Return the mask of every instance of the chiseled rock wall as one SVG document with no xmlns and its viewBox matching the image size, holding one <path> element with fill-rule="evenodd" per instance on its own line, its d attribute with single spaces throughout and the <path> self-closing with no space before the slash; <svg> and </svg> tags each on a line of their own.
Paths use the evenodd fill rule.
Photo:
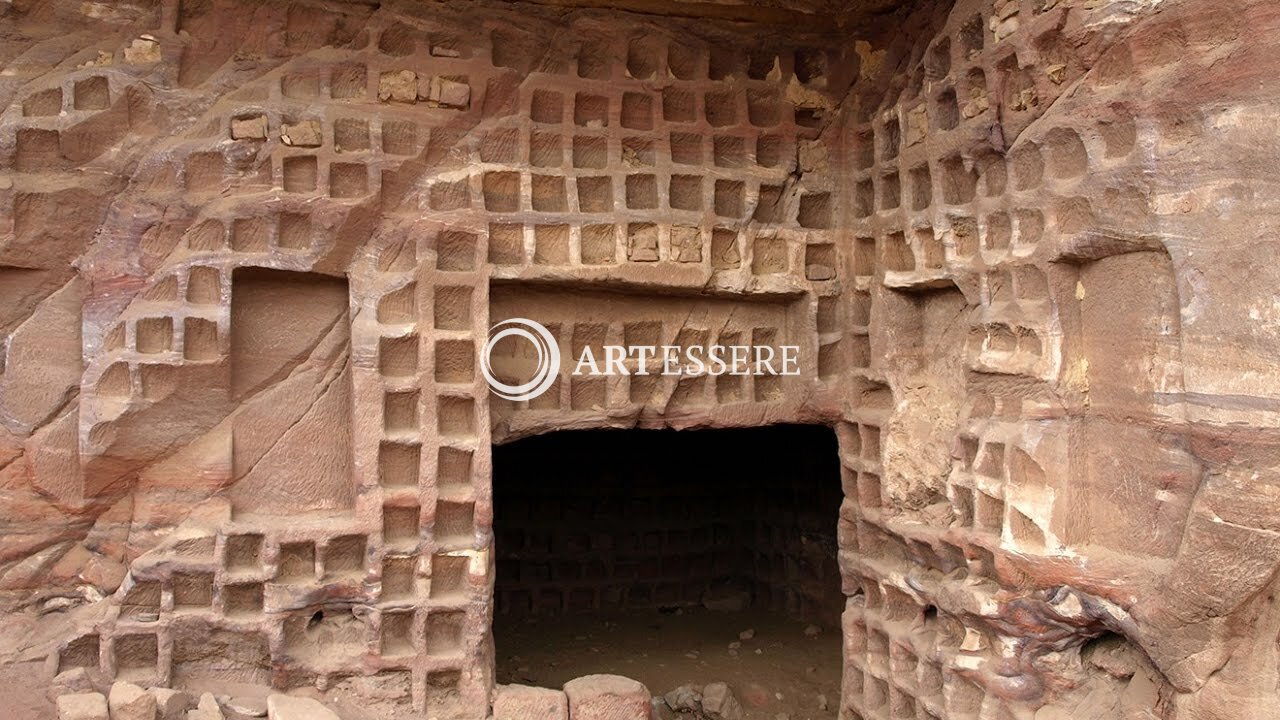
<svg viewBox="0 0 1280 720">
<path fill-rule="evenodd" d="M 485 717 L 492 693 L 490 444 L 565 428 L 739 426 L 815 421 L 837 428 L 845 499 L 838 520 L 846 596 L 844 715 L 869 718 L 1268 718 L 1276 713 L 1277 421 L 1273 166 L 1278 158 L 1274 52 L 1280 9 L 1261 0 L 1222 5 L 1205 0 L 961 0 L 764 29 L 720 21 L 483 3 L 229 2 L 11 2 L 0 14 L 0 457 L 0 581 L 11 627 L 44 627 L 6 651 L 12 663 L 49 655 L 47 676 L 79 668 L 144 684 L 181 685 L 220 673 L 281 688 L 312 685 L 404 700 L 406 708 L 444 717 Z M 551 326 L 565 352 L 607 342 L 800 344 L 800 378 L 583 379 L 566 376 L 542 399 L 521 405 L 492 400 L 474 363 L 491 323 L 520 313 Z"/>
</svg>

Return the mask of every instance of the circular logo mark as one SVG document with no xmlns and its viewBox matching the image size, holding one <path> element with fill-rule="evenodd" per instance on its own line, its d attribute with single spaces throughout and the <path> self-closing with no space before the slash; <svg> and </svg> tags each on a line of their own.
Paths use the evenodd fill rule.
<svg viewBox="0 0 1280 720">
<path fill-rule="evenodd" d="M 481 361 L 482 373 L 494 394 L 509 400 L 519 401 L 533 399 L 543 394 L 557 379 L 560 367 L 560 351 L 554 336 L 542 325 L 534 321 L 522 318 L 513 318 L 495 324 L 490 330 L 490 337 L 482 352 Z M 491 354 L 497 343 L 507 337 L 521 337 L 532 343 L 537 353 L 537 367 L 532 379 L 522 384 L 514 385 L 502 382 L 494 376 L 491 361 Z"/>
</svg>

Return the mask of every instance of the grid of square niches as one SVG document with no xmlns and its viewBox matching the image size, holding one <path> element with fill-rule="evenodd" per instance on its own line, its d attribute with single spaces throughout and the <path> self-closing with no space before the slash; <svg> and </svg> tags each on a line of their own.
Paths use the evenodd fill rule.
<svg viewBox="0 0 1280 720">
<path fill-rule="evenodd" d="M 893 586 L 862 578 L 865 605 L 848 610 L 843 621 L 845 666 L 843 701 L 848 717 L 866 720 L 969 720 L 1019 717 L 993 694 L 950 668 L 947 658 L 962 653 L 961 643 L 973 643 L 980 648 L 989 648 L 989 640 L 977 629 L 968 627 L 957 618 L 933 608 L 922 607 L 909 594 Z"/>
<path fill-rule="evenodd" d="M 119 99 L 122 89 L 118 87 L 113 91 L 108 76 L 76 73 L 67 78 L 62 85 L 33 92 L 22 100 L 23 127 L 16 128 L 11 168 L 17 172 L 49 172 L 72 169 L 77 163 L 67 158 L 61 151 L 61 128 L 70 128 L 98 113 L 110 108 L 114 97 Z"/>
<path fill-rule="evenodd" d="M 873 307 L 871 294 L 867 289 L 866 277 L 853 277 L 851 286 L 843 296 L 838 304 L 833 307 L 829 306 L 825 318 L 823 304 L 819 304 L 819 332 L 824 326 L 844 328 L 844 334 L 840 342 L 842 361 L 847 361 L 849 369 L 867 371 L 871 366 L 870 324 Z M 842 322 L 835 315 L 835 311 L 841 307 L 845 310 L 845 316 Z M 855 253 L 862 252 L 862 246 L 855 241 Z M 855 259 L 854 269 L 859 270 Z"/>
<path fill-rule="evenodd" d="M 779 375 L 759 374 L 686 375 L 676 379 L 661 375 L 661 360 L 648 358 L 648 374 L 639 375 L 640 365 L 635 358 L 623 361 L 629 375 L 613 377 L 561 375 L 542 396 L 515 404 L 517 409 L 533 411 L 586 411 L 621 405 L 644 405 L 655 402 L 670 410 L 750 402 L 777 402 L 785 397 L 785 378 Z M 572 352 L 572 357 L 581 357 L 584 348 L 590 346 L 595 359 L 605 358 L 604 345 L 661 346 L 668 337 L 660 320 L 607 324 L 603 323 L 547 324 L 547 329 L 556 337 L 563 351 Z M 683 326 L 670 344 L 681 347 L 720 345 L 725 347 L 743 345 L 779 347 L 783 342 L 776 327 L 735 328 L 729 325 L 715 334 L 709 329 Z"/>
<path fill-rule="evenodd" d="M 118 400 L 140 395 L 144 398 L 157 397 L 175 382 L 178 364 L 212 362 L 223 356 L 228 335 L 225 328 L 219 329 L 220 315 L 218 308 L 222 291 L 219 270 L 213 267 L 195 266 L 186 273 L 173 273 L 150 286 L 143 295 L 147 303 L 141 317 L 132 317 L 127 313 L 104 338 L 102 348 L 108 364 L 94 385 L 97 397 Z"/>
<path fill-rule="evenodd" d="M 802 266 L 791 262 L 790 246 L 807 241 L 802 232 L 751 227 L 742 229 L 688 225 L 669 225 L 647 221 L 616 224 L 603 222 L 580 225 L 555 222 L 528 224 L 495 222 L 488 225 L 488 259 L 493 265 L 511 267 L 527 265 L 531 259 L 533 266 L 613 266 L 623 263 L 673 262 L 692 265 L 715 272 L 744 270 L 754 275 L 792 275 L 798 279 Z M 835 246 L 824 234 L 807 244 L 803 269 L 806 275 L 825 279 L 827 274 L 817 275 L 834 264 Z"/>
<path fill-rule="evenodd" d="M 614 84 L 586 90 L 536 89 L 528 93 L 523 126 L 494 129 L 479 138 L 476 153 L 485 173 L 482 185 L 484 208 L 490 212 L 617 213 L 668 210 L 678 217 L 717 219 L 724 222 L 747 219 L 749 208 L 756 208 L 754 218 L 761 222 L 820 229 L 831 227 L 831 197 L 824 193 L 802 194 L 797 207 L 786 207 L 775 200 L 795 160 L 796 129 L 771 115 L 767 121 L 751 111 L 757 101 L 754 92 L 728 85 L 700 93 L 672 86 L 657 92 L 638 87 L 628 92 Z M 529 169 L 519 173 L 494 166 L 521 166 Z M 751 201 L 763 197 L 763 205 Z M 711 167 L 716 177 L 706 176 Z"/>
<path fill-rule="evenodd" d="M 856 501 L 863 515 L 877 513 L 884 504 L 881 488 L 882 467 L 881 460 L 881 443 L 882 431 L 879 425 L 864 423 L 842 422 L 837 425 L 837 437 L 839 442 L 845 497 Z"/>
<path fill-rule="evenodd" d="M 578 50 L 575 69 L 579 84 L 586 87 L 645 88 L 659 82 L 685 89 L 716 89 L 730 82 L 763 92 L 757 98 L 756 125 L 770 126 L 783 121 L 806 130 L 816 129 L 821 121 L 820 113 L 811 107 L 764 106 L 763 101 L 787 86 L 792 77 L 817 92 L 826 92 L 830 57 L 826 50 L 811 48 L 755 48 L 748 51 L 738 46 L 697 46 L 686 38 L 670 43 L 657 38 L 638 38 L 628 41 L 625 51 L 612 39 L 587 40 Z M 493 65 L 528 70 L 528 63 L 506 57 L 508 48 L 519 47 L 519 43 L 513 43 L 505 32 L 497 31 L 493 34 Z M 625 54 L 625 63 L 615 62 Z M 723 118 L 708 118 L 714 124 Z"/>
<path fill-rule="evenodd" d="M 957 527 L 971 528 L 973 533 L 998 540 L 1008 531 L 1008 536 L 1024 550 L 1044 550 L 1047 539 L 1042 528 L 1006 497 L 1006 487 L 1043 487 L 1045 474 L 1041 465 L 1024 450 L 1005 441 L 1005 437 L 1016 436 L 1018 425 L 1010 422 L 1005 433 L 984 435 L 974 426 L 958 436 L 960 455 L 954 464 L 948 485 L 948 494 L 955 513 Z"/>
<path fill-rule="evenodd" d="M 276 548 L 276 559 L 268 559 L 266 536 L 257 532 L 225 536 L 217 549 L 211 540 L 203 549 L 211 560 L 191 558 L 168 569 L 165 579 L 134 581 L 119 597 L 119 613 L 108 641 L 110 645 L 104 659 L 108 668 L 115 667 L 117 678 L 142 680 L 166 677 L 168 671 L 157 664 L 170 653 L 159 653 L 162 639 L 157 631 L 177 614 L 258 622 L 263 618 L 265 589 L 268 584 L 314 582 L 320 579 L 363 578 L 365 536 L 359 534 L 339 535 L 322 542 L 318 552 L 316 542 L 310 542 L 305 564 L 296 549 Z M 98 636 L 87 636 L 68 645 L 61 654 L 60 669 L 79 666 L 98 667 Z M 91 653 L 85 648 L 89 643 L 95 650 Z"/>
<path fill-rule="evenodd" d="M 462 271 L 475 268 L 476 235 L 458 230 L 439 233 L 435 282 L 428 287 L 409 281 L 381 296 L 376 317 L 382 332 L 378 349 L 378 369 L 383 382 L 382 433 L 378 451 L 377 481 L 383 501 L 383 542 L 390 551 L 405 552 L 417 549 L 423 536 L 421 501 L 434 502 L 431 543 L 437 552 L 476 548 L 474 455 L 482 432 L 475 395 L 475 341 L 472 311 L 476 287 Z M 423 357 L 429 360 L 429 381 L 424 381 Z M 424 443 L 424 421 L 435 425 Z M 414 321 L 428 322 L 431 327 L 423 333 Z M 449 281 L 452 271 L 460 273 L 457 285 Z M 427 304 L 427 312 L 419 312 L 419 304 Z M 411 270 L 398 273 L 409 278 Z"/>
<path fill-rule="evenodd" d="M 179 616 L 257 625 L 269 616 L 284 617 L 286 645 L 294 612 L 266 605 L 272 585 L 314 585 L 338 582 L 363 583 L 379 561 L 369 550 L 370 537 L 354 531 L 311 540 L 276 540 L 261 532 L 224 535 L 213 555 L 218 562 L 185 562 L 168 568 L 164 579 L 135 582 L 122 596 L 113 633 L 114 653 L 107 653 L 118 677 L 140 679 L 163 677 L 164 671 L 157 663 L 169 653 L 159 653 L 158 621 Z M 389 551 L 380 560 L 381 587 L 378 605 L 383 611 L 383 644 L 386 651 L 386 633 L 397 633 L 404 616 L 416 607 L 427 607 L 426 654 L 446 655 L 460 648 L 456 642 L 443 641 L 431 631 L 432 622 L 462 623 L 461 612 L 471 598 L 469 579 L 471 559 L 467 553 L 399 554 Z M 71 643 L 60 655 L 63 668 L 79 666 L 98 667 L 98 651 L 88 652 L 83 645 L 98 642 L 96 637 Z M 385 620 L 387 614 L 398 618 L 389 624 Z M 390 642 L 399 651 L 399 638 Z"/>
<path fill-rule="evenodd" d="M 826 89 L 830 58 L 826 50 L 808 47 L 774 48 L 713 45 L 702 46 L 685 37 L 678 42 L 669 42 L 661 38 L 648 36 L 626 40 L 624 49 L 620 40 L 609 37 L 585 41 L 577 54 L 576 75 L 583 80 L 608 81 L 647 81 L 662 77 L 687 82 L 746 79 L 786 85 L 793 77 L 802 84 L 819 91 Z M 494 33 L 494 65 L 511 65 L 498 56 L 504 44 L 502 34 Z M 625 62 L 615 62 L 624 56 Z"/>
<path fill-rule="evenodd" d="M 1022 374 L 1041 378 L 1053 367 L 1058 345 L 1048 326 L 1055 313 L 1051 303 L 1047 276 L 1041 269 L 1029 264 L 1003 264 L 985 271 L 982 277 L 984 314 L 970 329 L 969 352 L 972 366 L 979 369 L 993 369 L 1004 374 Z"/>
<path fill-rule="evenodd" d="M 261 647 L 262 661 L 270 661 L 268 641 L 260 626 L 266 617 L 283 624 L 284 650 L 315 650 L 313 637 L 302 631 L 316 621 L 314 609 L 278 611 L 264 608 L 264 589 L 274 584 L 361 582 L 366 574 L 366 538 L 358 533 L 318 541 L 285 542 L 271 548 L 262 534 L 248 533 L 225 537 L 222 564 L 171 569 L 167 579 L 136 583 L 124 593 L 113 631 L 105 635 L 105 652 L 100 651 L 104 638 L 94 634 L 75 639 L 59 653 L 59 671 L 81 666 L 114 669 L 115 678 L 150 684 L 168 682 L 169 668 L 160 665 L 170 657 L 193 655 L 179 647 L 171 651 L 165 644 L 184 641 L 184 636 L 168 632 L 168 625 L 179 616 L 184 623 L 204 619 L 218 625 L 222 632 L 241 633 L 245 647 Z M 400 658 L 424 656 L 435 665 L 461 665 L 466 652 L 464 627 L 485 621 L 468 614 L 470 557 L 439 553 L 433 556 L 384 556 L 378 619 L 364 634 L 378 645 L 380 656 L 392 666 Z M 360 656 L 366 650 L 363 643 L 348 641 L 332 650 Z M 429 569 L 419 567 L 420 562 L 429 562 Z M 168 621 L 157 623 L 163 614 Z"/>
<path fill-rule="evenodd" d="M 325 156 L 307 149 L 282 146 L 272 157 L 271 185 L 288 193 L 328 195 L 332 199 L 359 200 L 378 192 L 381 179 L 380 167 L 375 163 L 368 163 L 357 157 Z M 221 151 L 201 151 L 191 152 L 187 157 L 183 176 L 185 189 L 189 192 L 204 193 L 220 191 L 227 180 L 240 177 L 242 168 L 237 166 Z"/>
<path fill-rule="evenodd" d="M 335 199 L 357 200 L 378 192 L 382 169 L 417 155 L 426 142 L 428 128 L 416 117 L 395 107 L 381 106 L 378 115 L 370 114 L 364 107 L 348 106 L 340 102 L 316 105 L 329 97 L 336 101 L 364 98 L 369 75 L 365 65 L 337 65 L 330 68 L 315 68 L 282 75 L 277 88 L 273 86 L 271 108 L 260 104 L 236 110 L 228 116 L 224 135 L 233 142 L 257 146 L 268 144 L 272 151 L 271 185 L 289 193 L 310 194 L 321 193 Z M 186 190 L 196 193 L 218 191 L 226 180 L 242 171 L 223 151 L 195 150 L 187 158 L 183 175 Z"/>
<path fill-rule="evenodd" d="M 903 123 L 912 113 L 901 104 L 854 132 L 851 163 L 854 173 L 852 211 L 864 231 L 884 230 L 887 272 L 933 274 L 942 269 L 946 252 L 955 263 L 971 263 L 981 258 L 986 265 L 1032 252 L 1044 233 L 1043 190 L 1046 186 L 1059 193 L 1068 193 L 1086 174 L 1091 153 L 1076 131 L 1067 127 L 1050 130 L 1040 142 L 1026 142 L 1007 154 L 988 148 L 964 148 L 945 135 L 957 125 L 937 119 L 954 116 L 954 111 L 941 112 L 936 104 L 930 105 L 930 133 L 942 135 L 942 140 L 906 145 Z M 964 92 L 985 91 L 985 75 L 976 66 L 966 75 Z M 949 229 L 953 246 L 944 249 L 940 235 Z M 955 103 L 955 89 L 949 87 L 938 96 Z"/>
<path fill-rule="evenodd" d="M 275 184 L 287 192 L 312 193 L 324 188 L 330 197 L 350 199 L 377 192 L 382 168 L 418 155 L 426 143 L 430 126 L 446 121 L 449 113 L 467 109 L 470 101 L 470 83 L 466 75 L 470 63 L 452 54 L 433 55 L 431 62 L 446 74 L 435 76 L 407 69 L 373 70 L 363 63 L 342 63 L 287 72 L 269 89 L 273 108 L 258 106 L 241 109 L 230 116 L 230 139 L 240 142 L 271 141 L 276 159 Z M 418 108 L 421 104 L 445 113 L 438 116 Z M 399 81 L 394 93 L 385 87 L 389 81 Z"/>
</svg>

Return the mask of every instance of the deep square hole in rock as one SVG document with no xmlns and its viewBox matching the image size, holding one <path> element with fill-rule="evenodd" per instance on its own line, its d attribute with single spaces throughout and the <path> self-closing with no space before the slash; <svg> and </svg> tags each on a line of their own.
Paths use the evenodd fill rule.
<svg viewBox="0 0 1280 720">
<path fill-rule="evenodd" d="M 755 681 L 789 697 L 802 686 L 809 703 L 819 693 L 838 698 L 841 668 L 839 618 L 844 603 L 836 557 L 836 529 L 842 493 L 834 432 L 824 427 L 775 426 L 732 430 L 607 430 L 558 432 L 493 448 L 495 553 L 497 566 L 495 630 L 498 682 L 557 687 L 574 677 L 597 672 L 623 672 L 659 695 L 683 684 L 722 680 L 737 688 Z M 822 630 L 814 637 L 804 633 L 810 623 Z"/>
</svg>

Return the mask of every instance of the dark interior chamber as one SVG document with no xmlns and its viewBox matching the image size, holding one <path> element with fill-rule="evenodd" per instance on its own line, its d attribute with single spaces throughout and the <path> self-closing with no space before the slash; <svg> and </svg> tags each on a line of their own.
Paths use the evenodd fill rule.
<svg viewBox="0 0 1280 720">
<path fill-rule="evenodd" d="M 494 495 L 497 569 L 496 589 L 497 641 L 501 652 L 503 622 L 598 615 L 624 622 L 629 615 L 650 617 L 657 613 L 773 613 L 803 623 L 836 628 L 843 605 L 836 551 L 836 528 L 842 495 L 835 434 L 823 426 L 774 426 L 758 428 L 683 431 L 661 430 L 602 430 L 558 432 L 494 447 Z M 556 622 L 543 623 L 548 635 L 555 635 Z"/>
</svg>

